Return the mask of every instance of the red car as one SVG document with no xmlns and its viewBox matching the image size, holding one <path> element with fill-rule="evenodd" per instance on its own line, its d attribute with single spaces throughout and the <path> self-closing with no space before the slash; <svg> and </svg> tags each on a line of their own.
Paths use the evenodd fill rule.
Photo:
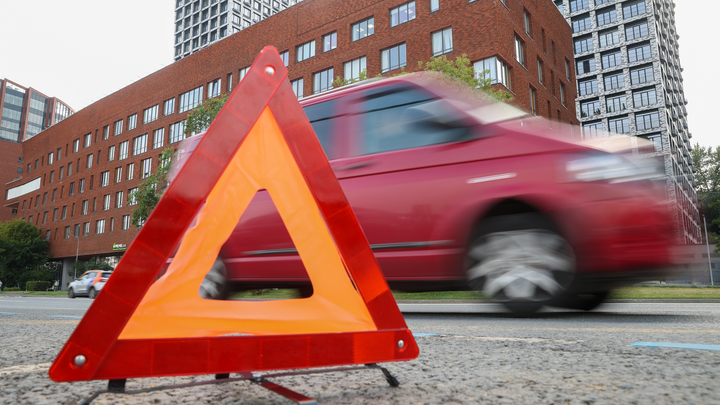
<svg viewBox="0 0 720 405">
<path fill-rule="evenodd" d="M 546 304 L 588 310 L 600 304 L 613 287 L 662 277 L 671 261 L 672 224 L 667 204 L 653 186 L 653 179 L 663 175 L 662 168 L 652 159 L 631 160 L 632 154 L 622 155 L 573 141 L 570 127 L 537 118 L 515 108 L 446 86 L 438 76 L 425 74 L 365 82 L 302 100 L 302 105 L 360 223 L 391 289 L 409 290 L 479 289 L 517 313 L 530 314 Z M 234 288 L 303 287 L 311 295 L 305 270 L 285 227 L 267 192 L 260 191 L 246 210 L 204 284 L 210 297 L 220 297 L 226 286 L 224 272 Z M 202 134 L 187 139 L 181 148 L 179 166 L 201 138 Z"/>
</svg>

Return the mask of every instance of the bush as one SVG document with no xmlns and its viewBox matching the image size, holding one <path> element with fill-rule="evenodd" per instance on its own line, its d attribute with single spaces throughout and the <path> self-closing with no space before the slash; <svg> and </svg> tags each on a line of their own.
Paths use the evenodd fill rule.
<svg viewBox="0 0 720 405">
<path fill-rule="evenodd" d="M 20 288 L 16 287 L 7 287 L 9 288 L 4 288 L 4 291 L 20 291 Z"/>
<path fill-rule="evenodd" d="M 52 283 L 48 281 L 29 281 L 27 282 L 26 283 L 26 291 L 46 291 L 51 287 Z"/>
</svg>

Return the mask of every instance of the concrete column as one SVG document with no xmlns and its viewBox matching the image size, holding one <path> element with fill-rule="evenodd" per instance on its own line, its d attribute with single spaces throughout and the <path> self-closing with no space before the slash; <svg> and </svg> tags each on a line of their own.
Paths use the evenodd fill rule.
<svg viewBox="0 0 720 405">
<path fill-rule="evenodd" d="M 62 278 L 60 284 L 60 288 L 63 292 L 67 290 L 67 282 L 74 280 L 72 273 L 73 265 L 75 262 L 75 258 L 74 257 L 68 258 L 63 259 Z"/>
</svg>

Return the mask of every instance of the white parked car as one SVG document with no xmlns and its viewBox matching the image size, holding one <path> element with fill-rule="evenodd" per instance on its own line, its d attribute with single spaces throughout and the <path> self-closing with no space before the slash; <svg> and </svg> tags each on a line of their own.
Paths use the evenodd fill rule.
<svg viewBox="0 0 720 405">
<path fill-rule="evenodd" d="M 112 273 L 111 271 L 94 270 L 86 272 L 68 285 L 68 298 L 74 298 L 77 296 L 87 296 L 93 300 L 101 290 L 109 278 Z"/>
</svg>

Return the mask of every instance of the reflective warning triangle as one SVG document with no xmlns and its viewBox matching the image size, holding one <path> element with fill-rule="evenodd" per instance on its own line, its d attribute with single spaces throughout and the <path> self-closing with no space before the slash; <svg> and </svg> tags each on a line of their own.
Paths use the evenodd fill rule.
<svg viewBox="0 0 720 405">
<path fill-rule="evenodd" d="M 267 47 L 262 51 L 168 189 L 124 255 L 113 274 L 59 354 L 48 373 L 54 381 L 98 380 L 306 368 L 411 360 L 418 356 L 418 347 L 406 325 L 355 216 L 287 78 L 287 71 L 275 48 Z M 203 300 L 199 296 L 198 287 L 253 196 L 260 189 L 268 190 L 296 246 L 313 285 L 314 295 L 304 299 L 259 302 Z M 156 278 L 179 243 L 179 248 L 164 276 Z"/>
</svg>

